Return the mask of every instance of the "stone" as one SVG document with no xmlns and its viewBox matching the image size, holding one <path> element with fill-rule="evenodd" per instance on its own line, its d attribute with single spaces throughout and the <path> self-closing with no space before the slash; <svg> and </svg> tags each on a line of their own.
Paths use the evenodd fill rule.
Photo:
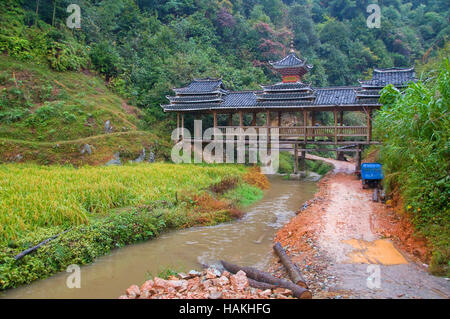
<svg viewBox="0 0 450 319">
<path fill-rule="evenodd" d="M 85 144 L 82 149 L 80 153 L 83 155 L 87 153 L 89 155 L 91 155 L 93 151 L 92 152 L 92 148 L 89 144 Z"/>
<path fill-rule="evenodd" d="M 191 270 L 188 274 L 192 277 L 198 276 L 202 275 L 200 274 L 202 273 L 195 270 Z"/>
<path fill-rule="evenodd" d="M 139 156 L 139 157 L 132 161 L 132 163 L 140 163 L 144 162 L 146 156 L 146 152 L 145 148 L 143 148 Z"/>
<path fill-rule="evenodd" d="M 167 281 L 168 286 L 176 289 L 179 290 L 187 289 L 188 283 L 186 280 L 171 280 Z"/>
<path fill-rule="evenodd" d="M 140 296 L 140 290 L 138 286 L 136 285 L 131 285 L 126 291 L 127 296 L 130 298 L 135 298 Z"/>
<path fill-rule="evenodd" d="M 209 279 L 214 279 L 220 276 L 220 272 L 216 269 L 212 267 L 211 267 L 206 270 L 206 278 Z"/>
<path fill-rule="evenodd" d="M 243 290 L 249 286 L 248 280 L 246 274 L 241 270 L 234 275 L 232 275 L 230 279 L 231 283 L 231 284 L 235 290 L 239 291 Z"/>
<path fill-rule="evenodd" d="M 262 297 L 270 298 L 268 297 L 270 297 L 272 293 L 271 289 L 267 289 L 263 291 L 258 294 Z"/>
<path fill-rule="evenodd" d="M 105 122 L 104 129 L 106 134 L 114 132 L 113 131 L 113 125 L 112 127 L 111 122 L 112 121 L 108 120 Z"/>
<path fill-rule="evenodd" d="M 148 292 L 153 288 L 154 284 L 153 280 L 149 280 L 147 281 L 143 284 L 142 284 L 140 289 L 142 293 L 143 292 Z"/>
<path fill-rule="evenodd" d="M 155 162 L 155 155 L 153 151 L 151 150 L 149 151 L 148 162 L 153 163 Z"/>
<path fill-rule="evenodd" d="M 178 273 L 178 277 L 183 280 L 187 280 L 187 279 L 191 278 L 191 276 L 187 274 L 183 273 Z"/>
<path fill-rule="evenodd" d="M 23 158 L 24 157 L 20 154 L 17 154 L 15 157 L 15 161 L 17 161 L 17 162 L 22 160 Z"/>
<path fill-rule="evenodd" d="M 168 281 L 157 277 L 155 277 L 154 280 L 154 287 L 159 288 L 167 289 L 169 286 L 169 285 Z"/>
<path fill-rule="evenodd" d="M 122 165 L 120 158 L 120 153 L 115 153 L 114 156 L 114 158 L 107 163 L 106 166 Z"/>
<path fill-rule="evenodd" d="M 213 287 L 213 282 L 210 280 L 206 280 L 202 282 L 202 285 L 204 289 L 207 289 L 211 287 L 212 285 Z"/>
<path fill-rule="evenodd" d="M 215 280 L 217 281 L 214 281 L 218 284 L 216 285 L 223 286 L 229 284 L 230 281 L 229 280 L 226 276 L 222 276 L 219 278 Z"/>
<path fill-rule="evenodd" d="M 223 295 L 222 292 L 218 292 L 219 291 L 215 292 L 211 292 L 208 297 L 208 299 L 221 299 Z"/>
</svg>

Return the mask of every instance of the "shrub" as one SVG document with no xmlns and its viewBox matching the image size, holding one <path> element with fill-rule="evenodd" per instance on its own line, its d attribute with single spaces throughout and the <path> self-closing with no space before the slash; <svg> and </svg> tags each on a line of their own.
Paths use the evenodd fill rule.
<svg viewBox="0 0 450 319">
<path fill-rule="evenodd" d="M 450 131 L 449 100 L 450 94 L 450 68 L 448 60 L 444 59 L 434 80 L 429 82 L 425 86 L 422 82 L 412 83 L 402 94 L 392 86 L 387 86 L 382 92 L 381 101 L 384 105 L 376 117 L 376 133 L 383 139 L 383 144 L 380 150 L 380 161 L 383 163 L 386 177 L 385 184 L 389 191 L 398 190 L 404 199 L 405 210 L 412 214 L 413 220 L 420 231 L 431 240 L 434 250 L 441 252 L 433 254 L 432 269 L 440 269 L 439 274 L 448 273 L 450 255 L 448 250 L 450 233 L 450 204 L 448 200 L 450 193 L 450 153 L 449 149 Z"/>
</svg>

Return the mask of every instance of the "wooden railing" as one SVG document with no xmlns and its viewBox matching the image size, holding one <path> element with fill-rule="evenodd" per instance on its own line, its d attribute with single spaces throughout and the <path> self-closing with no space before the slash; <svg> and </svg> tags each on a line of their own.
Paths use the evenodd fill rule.
<svg viewBox="0 0 450 319">
<path fill-rule="evenodd" d="M 270 126 L 272 127 L 260 126 L 245 126 L 241 127 L 237 126 L 218 126 L 217 128 L 221 131 L 224 136 L 226 136 L 227 129 L 231 129 L 235 130 L 241 128 L 243 129 L 247 136 L 249 136 L 250 129 L 254 129 L 254 131 L 257 135 L 264 134 L 274 134 L 276 129 L 278 129 L 279 138 L 302 138 L 327 137 L 332 138 L 355 137 L 363 137 L 367 138 L 369 132 L 367 126 L 315 126 L 283 127 L 278 127 Z"/>
</svg>

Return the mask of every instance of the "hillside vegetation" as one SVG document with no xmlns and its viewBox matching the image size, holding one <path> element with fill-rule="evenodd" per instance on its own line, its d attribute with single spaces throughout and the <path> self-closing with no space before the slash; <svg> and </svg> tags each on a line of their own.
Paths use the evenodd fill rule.
<svg viewBox="0 0 450 319">
<path fill-rule="evenodd" d="M 46 64 L 58 71 L 94 69 L 104 76 L 109 85 L 139 107 L 147 110 L 153 123 L 166 118 L 159 105 L 167 102 L 165 96 L 172 93 L 171 88 L 183 86 L 196 77 L 222 77 L 228 89 L 260 89 L 259 85 L 278 80 L 277 76 L 270 68 L 267 62 L 285 57 L 292 39 L 299 54 L 315 66 L 306 80 L 316 86 L 356 84 L 358 79 L 370 77 L 373 67 L 410 67 L 416 61 L 433 54 L 436 47 L 442 46 L 450 33 L 448 3 L 443 0 L 378 0 L 382 15 L 380 28 L 367 28 L 367 5 L 377 1 L 333 0 L 241 0 L 203 1 L 181 0 L 173 1 L 151 0 L 61 0 L 57 1 L 7 0 L 0 5 L 1 14 L 0 50 L 16 58 Z M 81 29 L 70 30 L 65 23 L 70 14 L 65 9 L 73 2 L 81 7 Z"/>
<path fill-rule="evenodd" d="M 5 56 L 0 56 L 0 149 L 0 162 L 34 162 L 42 164 L 103 164 L 109 161 L 115 152 L 120 152 L 122 157 L 132 160 L 138 157 L 143 148 L 150 149 L 160 158 L 164 159 L 167 155 L 168 141 L 148 131 L 144 131 L 146 127 L 141 110 L 128 104 L 104 85 L 104 80 L 88 72 L 54 72 L 46 65 L 39 65 L 34 63 L 21 61 Z M 92 154 L 82 153 L 82 149 L 88 143 L 92 148 Z M 107 133 L 105 130 L 105 124 L 108 120 L 112 127 Z"/>
<path fill-rule="evenodd" d="M 444 51 L 442 60 L 437 60 L 432 67 L 426 67 L 427 72 L 426 81 L 411 84 L 402 94 L 390 85 L 383 90 L 381 101 L 384 105 L 377 115 L 375 128 L 384 145 L 380 147 L 380 160 L 384 165 L 386 176 L 385 184 L 394 195 L 399 195 L 403 201 L 404 209 L 412 218 L 419 231 L 429 239 L 432 252 L 431 269 L 434 273 L 449 276 L 450 272 L 450 157 L 449 147 L 450 139 L 450 69 L 448 51 Z"/>
</svg>

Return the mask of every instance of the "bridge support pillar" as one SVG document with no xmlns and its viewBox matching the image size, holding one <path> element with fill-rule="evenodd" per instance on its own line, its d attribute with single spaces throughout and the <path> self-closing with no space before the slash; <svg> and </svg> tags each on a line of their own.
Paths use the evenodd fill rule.
<svg viewBox="0 0 450 319">
<path fill-rule="evenodd" d="M 356 165 L 356 171 L 360 172 L 361 170 L 362 154 L 362 146 L 360 145 L 358 145 L 358 151 L 356 153 L 357 158 Z"/>
<path fill-rule="evenodd" d="M 294 145 L 294 174 L 298 174 L 298 145 L 296 142 Z"/>
<path fill-rule="evenodd" d="M 302 151 L 301 154 L 300 167 L 301 171 L 305 172 L 306 170 L 306 151 Z M 301 146 L 303 147 L 301 148 L 306 149 L 306 144 Z"/>
</svg>

